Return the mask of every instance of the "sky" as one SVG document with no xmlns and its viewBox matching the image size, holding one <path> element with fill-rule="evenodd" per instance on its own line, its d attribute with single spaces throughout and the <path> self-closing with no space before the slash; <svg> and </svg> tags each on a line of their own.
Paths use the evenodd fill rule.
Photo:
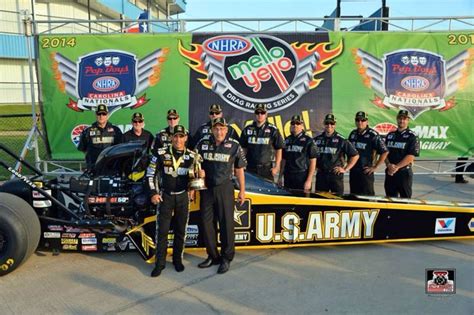
<svg viewBox="0 0 474 315">
<path fill-rule="evenodd" d="M 218 18 L 222 19 L 233 18 L 322 18 L 331 14 L 336 6 L 336 0 L 187 0 L 186 12 L 178 16 L 183 19 Z M 390 9 L 390 17 L 437 16 L 474 16 L 474 0 L 385 0 Z M 341 0 L 341 15 L 360 15 L 367 17 L 381 6 L 381 0 Z M 453 23 L 452 27 L 458 29 L 467 27 L 459 23 Z M 447 29 L 447 23 L 430 28 Z M 405 27 L 411 27 L 411 23 L 399 22 Z M 414 25 L 422 27 L 434 21 Z M 195 23 L 192 25 L 204 25 Z"/>
</svg>

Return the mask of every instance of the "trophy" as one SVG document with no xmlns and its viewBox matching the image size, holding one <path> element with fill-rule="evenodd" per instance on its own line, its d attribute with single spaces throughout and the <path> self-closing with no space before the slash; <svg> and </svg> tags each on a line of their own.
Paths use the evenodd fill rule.
<svg viewBox="0 0 474 315">
<path fill-rule="evenodd" d="M 199 153 L 195 152 L 196 153 L 193 164 L 189 170 L 189 177 L 190 179 L 189 184 L 189 188 L 192 190 L 203 190 L 207 189 L 206 185 L 205 184 L 205 177 L 201 178 L 199 177 L 199 173 L 201 169 L 201 164 L 203 161 L 203 159 Z"/>
</svg>

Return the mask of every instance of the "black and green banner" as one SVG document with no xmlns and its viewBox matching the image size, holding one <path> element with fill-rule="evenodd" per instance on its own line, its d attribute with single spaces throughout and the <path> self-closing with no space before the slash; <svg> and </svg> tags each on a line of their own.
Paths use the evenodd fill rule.
<svg viewBox="0 0 474 315">
<path fill-rule="evenodd" d="M 111 114 L 110 120 L 125 131 L 129 129 L 132 112 L 140 111 L 145 115 L 146 128 L 154 134 L 166 125 L 166 110 L 176 108 L 181 116 L 181 120 L 192 132 L 201 124 L 208 120 L 208 107 L 213 104 L 221 105 L 228 120 L 239 131 L 254 118 L 253 110 L 257 104 L 265 104 L 269 109 L 269 118 L 285 135 L 289 135 L 289 118 L 296 113 L 303 116 L 306 128 L 314 136 L 322 131 L 322 121 L 325 114 L 333 112 L 337 120 L 336 129 L 345 136 L 354 128 L 354 114 L 361 110 L 368 113 L 370 125 L 384 135 L 396 127 L 396 113 L 401 109 L 408 110 L 412 119 L 410 126 L 420 137 L 422 158 L 441 158 L 474 155 L 474 129 L 470 120 L 474 113 L 474 76 L 473 71 L 474 49 L 473 37 L 462 33 L 429 33 L 391 32 L 353 33 L 330 33 L 220 34 L 140 34 L 43 36 L 39 37 L 43 109 L 50 148 L 55 159 L 81 159 L 83 154 L 75 149 L 80 132 L 95 120 L 94 109 L 99 104 L 106 104 Z"/>
</svg>

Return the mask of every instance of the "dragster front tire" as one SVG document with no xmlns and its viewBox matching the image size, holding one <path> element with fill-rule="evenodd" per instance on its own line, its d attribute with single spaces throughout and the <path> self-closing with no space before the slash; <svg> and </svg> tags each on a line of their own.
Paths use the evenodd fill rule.
<svg viewBox="0 0 474 315">
<path fill-rule="evenodd" d="M 21 198 L 11 194 L 5 193 L 0 193 L 0 276 L 4 276 L 17 268 L 34 252 L 38 245 L 40 237 L 41 231 L 40 223 L 37 215 L 31 206 Z"/>
</svg>

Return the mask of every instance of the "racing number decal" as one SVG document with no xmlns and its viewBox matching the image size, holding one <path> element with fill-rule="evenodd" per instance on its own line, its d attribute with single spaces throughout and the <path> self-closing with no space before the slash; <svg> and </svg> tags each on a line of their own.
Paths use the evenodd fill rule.
<svg viewBox="0 0 474 315">
<path fill-rule="evenodd" d="M 5 263 L 0 266 L 0 270 L 5 271 L 7 271 L 12 265 L 13 267 L 14 262 L 15 261 L 11 258 L 9 258 Z"/>
</svg>

